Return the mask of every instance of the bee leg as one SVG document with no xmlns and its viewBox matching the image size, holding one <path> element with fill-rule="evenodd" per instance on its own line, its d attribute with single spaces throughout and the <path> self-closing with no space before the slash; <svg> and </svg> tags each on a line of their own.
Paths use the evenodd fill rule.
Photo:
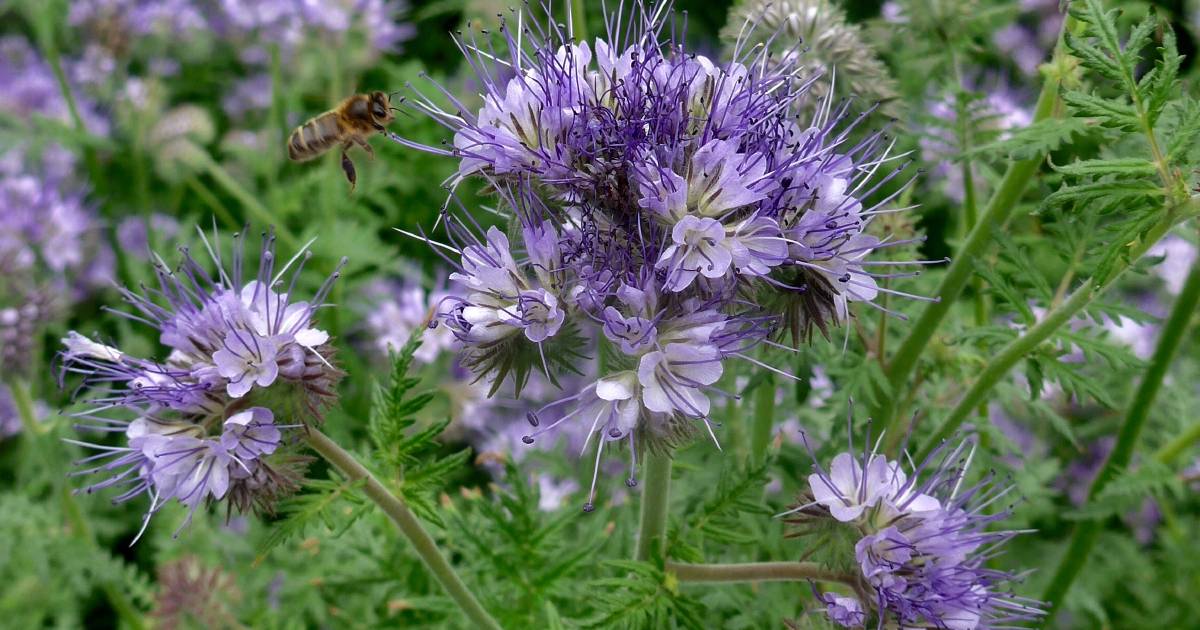
<svg viewBox="0 0 1200 630">
<path fill-rule="evenodd" d="M 344 147 L 341 156 L 341 165 L 343 170 L 350 185 L 350 192 L 352 193 L 356 186 L 356 170 L 353 163 L 348 156 Z"/>
<path fill-rule="evenodd" d="M 366 139 L 355 135 L 352 139 L 354 143 L 363 149 L 367 154 L 369 158 L 373 160 L 375 156 L 373 149 Z"/>
</svg>

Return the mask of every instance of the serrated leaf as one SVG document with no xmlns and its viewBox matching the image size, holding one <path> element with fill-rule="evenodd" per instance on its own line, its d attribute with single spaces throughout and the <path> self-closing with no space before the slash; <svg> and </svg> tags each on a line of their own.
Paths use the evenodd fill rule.
<svg viewBox="0 0 1200 630">
<path fill-rule="evenodd" d="M 1081 160 L 1062 166 L 1050 165 L 1059 173 L 1072 176 L 1100 176 L 1107 175 L 1148 176 L 1156 174 L 1157 170 L 1154 164 L 1147 159 L 1139 158 L 1111 158 L 1109 159 L 1097 159 Z"/>
<path fill-rule="evenodd" d="M 989 155 L 1003 156 L 1016 160 L 1022 160 L 1040 157 L 1058 149 L 1071 141 L 1073 137 L 1087 133 L 1089 128 L 1087 122 L 1081 118 L 1066 117 L 1046 119 L 1012 132 L 1004 139 L 981 145 L 967 152 L 966 156 Z"/>
<path fill-rule="evenodd" d="M 1073 116 L 1097 119 L 1102 126 L 1127 131 L 1138 131 L 1141 127 L 1142 123 L 1132 105 L 1125 102 L 1106 98 L 1079 91 L 1071 90 L 1063 93 L 1062 97 L 1065 103 L 1071 108 Z"/>
</svg>

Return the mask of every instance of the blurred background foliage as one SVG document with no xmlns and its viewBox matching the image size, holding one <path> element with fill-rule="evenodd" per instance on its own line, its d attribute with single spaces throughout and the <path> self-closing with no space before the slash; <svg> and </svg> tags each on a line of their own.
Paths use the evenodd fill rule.
<svg viewBox="0 0 1200 630">
<path fill-rule="evenodd" d="M 274 520 L 202 513 L 176 536 L 184 510 L 167 509 L 137 546 L 130 546 L 145 506 L 72 493 L 71 462 L 83 452 L 70 444 L 69 393 L 55 381 L 56 342 L 69 328 L 113 339 L 130 352 L 151 352 L 156 342 L 135 324 L 100 309 L 116 302 L 108 279 L 131 287 L 152 281 L 151 249 L 172 265 L 179 246 L 199 250 L 196 227 L 230 232 L 274 226 L 284 251 L 316 239 L 304 282 L 315 288 L 343 255 L 350 260 L 321 320 L 342 347 L 337 359 L 348 374 L 327 429 L 346 444 L 365 444 L 373 383 L 387 376 L 386 340 L 403 342 L 429 304 L 425 291 L 405 303 L 404 291 L 441 289 L 447 268 L 428 246 L 393 230 L 431 227 L 448 198 L 443 184 L 457 164 L 375 137 L 373 161 L 357 150 L 358 188 L 350 194 L 335 153 L 305 165 L 287 162 L 284 141 L 293 127 L 356 91 L 416 89 L 443 103 L 434 82 L 478 107 L 478 96 L 450 32 L 484 33 L 511 3 L 494 0 L 375 2 L 11 0 L 0 3 L 0 136 L 5 232 L 18 230 L 17 204 L 36 212 L 31 220 L 64 232 L 44 239 L 28 274 L 6 273 L 0 281 L 8 308 L 25 308 L 9 327 L 26 360 L 5 364 L 5 380 L 27 389 L 39 423 L 13 427 L 19 391 L 0 399 L 9 420 L 0 447 L 0 622 L 7 627 L 134 627 L 145 621 L 165 627 L 440 627 L 460 623 L 455 611 L 383 517 L 344 491 L 332 492 L 313 525 L 266 550 Z M 687 586 L 606 560 L 630 556 L 637 503 L 626 489 L 605 488 L 596 513 L 581 513 L 592 462 L 577 459 L 578 447 L 514 452 L 528 401 L 484 401 L 443 353 L 421 362 L 422 387 L 436 392 L 420 421 L 455 420 L 431 450 L 435 458 L 472 447 L 467 464 L 447 473 L 430 500 L 439 515 L 436 530 L 461 571 L 508 628 L 637 625 L 742 628 L 778 627 L 785 618 L 820 628 L 806 584 Z M 852 51 L 880 58 L 893 94 L 873 123 L 892 125 L 897 153 L 911 152 L 917 179 L 896 204 L 919 207 L 887 218 L 890 233 L 926 236 L 914 255 L 935 260 L 952 255 L 965 233 L 961 156 L 970 154 L 977 193 L 986 194 L 1011 158 L 996 146 L 1029 122 L 1039 73 L 1057 32 L 1057 2 L 982 0 L 849 1 L 839 5 L 860 39 Z M 1017 540 L 997 563 L 1034 570 L 1027 594 L 1038 594 L 1078 514 L 1079 496 L 1110 443 L 1173 281 L 1164 270 L 1195 251 L 1195 234 L 1182 234 L 1139 266 L 1067 343 L 1087 359 L 1047 347 L 993 395 L 979 459 L 1012 479 L 1022 495 L 1011 527 L 1038 530 Z M 810 457 L 797 437 L 802 426 L 824 453 L 844 442 L 848 399 L 870 404 L 882 372 L 873 357 L 906 326 L 866 309 L 849 329 L 792 355 L 769 356 L 803 378 L 795 384 L 730 372 L 722 383 L 745 397 L 721 410 L 723 453 L 702 440 L 682 450 L 675 468 L 688 479 L 673 498 L 672 542 L 682 560 L 798 559 L 808 551 L 769 515 L 785 509 L 810 472 Z M 1197 473 L 1147 466 L 1103 502 L 1106 531 L 1060 622 L 1073 627 L 1189 627 L 1200 615 Z M 1027 323 L 1100 236 L 1088 221 L 1040 203 L 1063 179 L 1045 166 L 1006 230 L 1008 240 L 984 270 L 996 327 Z M 919 410 L 937 410 L 953 403 L 998 343 L 973 317 L 974 288 L 919 367 Z M 1153 413 L 1150 447 L 1159 448 L 1195 424 L 1200 406 L 1200 350 L 1192 333 Z M 1119 2 L 1130 21 L 1155 10 L 1178 36 L 1191 94 L 1198 13 L 1189 2 Z M 719 56 L 729 1 L 678 0 L 694 51 Z M 776 430 L 769 467 L 751 460 L 747 419 L 755 388 L 775 388 Z M 437 147 L 448 133 L 426 117 L 406 111 L 390 129 L 407 139 Z M 1058 165 L 1108 150 L 1102 137 L 1085 130 L 1050 153 Z M 491 203 L 485 192 L 459 187 L 456 201 L 475 209 Z M 905 291 L 928 295 L 937 287 L 936 270 L 905 285 Z M 601 3 L 586 2 L 588 32 L 603 33 Z M 310 474 L 338 488 L 341 481 L 316 464 Z M 618 593 L 603 579 L 627 575 L 630 589 Z M 64 247 L 78 255 L 58 265 Z"/>
</svg>

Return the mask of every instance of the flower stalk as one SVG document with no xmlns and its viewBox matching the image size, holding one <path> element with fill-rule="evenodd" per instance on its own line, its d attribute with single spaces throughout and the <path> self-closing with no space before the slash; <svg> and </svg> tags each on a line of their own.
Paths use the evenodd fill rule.
<svg viewBox="0 0 1200 630">
<path fill-rule="evenodd" d="M 466 586 L 437 546 L 435 541 L 404 502 L 385 488 L 379 480 L 351 454 L 317 429 L 309 427 L 305 439 L 311 447 L 352 481 L 365 480 L 363 490 L 367 497 L 382 509 L 408 539 L 426 566 L 462 611 L 477 628 L 500 629 L 499 625 L 482 606 L 476 597 Z"/>
<path fill-rule="evenodd" d="M 1165 376 L 1186 335 L 1187 330 L 1200 304 L 1200 262 L 1194 264 L 1161 332 L 1153 354 L 1123 421 L 1114 448 L 1089 489 L 1088 500 L 1095 499 L 1117 475 L 1128 467 Z M 1102 521 L 1093 519 L 1079 522 L 1073 532 L 1069 546 L 1042 598 L 1048 603 L 1047 623 L 1061 605 L 1063 598 L 1085 563 L 1090 552 L 1097 542 L 1102 526 Z M 1170 459 L 1175 448 L 1186 448 L 1186 440 L 1181 447 L 1176 447 L 1174 442 L 1165 448 L 1165 457 L 1160 451 L 1159 460 Z M 1195 436 L 1200 433 L 1194 430 L 1188 433 Z"/>
<path fill-rule="evenodd" d="M 645 456 L 643 477 L 645 482 L 642 498 L 639 529 L 636 548 L 636 560 L 647 561 L 656 556 L 666 557 L 665 546 L 671 476 L 672 458 L 669 453 L 649 451 Z"/>
<path fill-rule="evenodd" d="M 668 562 L 665 567 L 668 572 L 674 573 L 680 582 L 719 583 L 778 581 L 800 581 L 813 580 L 840 583 L 853 586 L 858 584 L 857 578 L 852 574 L 834 571 L 813 562 L 773 562 L 714 564 L 696 564 Z"/>
<path fill-rule="evenodd" d="M 774 378 L 768 374 L 755 391 L 752 440 L 751 445 L 752 462 L 756 465 L 764 461 L 767 456 L 772 434 L 775 412 L 775 404 L 776 390 Z"/>
<path fill-rule="evenodd" d="M 896 404 L 922 353 L 963 290 L 973 277 L 975 265 L 992 242 L 993 233 L 1005 223 L 1045 157 L 1040 155 L 1032 158 L 1011 163 L 945 274 L 935 295 L 940 299 L 928 304 L 887 366 L 889 391 L 881 392 L 873 416 L 883 421 L 891 434 L 899 433 L 899 416 Z M 1034 112 L 1033 125 L 1054 115 L 1062 76 L 1058 68 L 1047 72 Z M 1062 32 L 1055 50 L 1055 59 L 1061 59 L 1065 54 Z M 1064 32 L 1074 23 L 1071 18 L 1064 21 Z"/>
<path fill-rule="evenodd" d="M 976 380 L 951 411 L 934 434 L 920 451 L 918 461 L 954 433 L 975 408 L 984 402 L 991 389 L 1023 358 L 1067 323 L 1099 296 L 1136 261 L 1140 258 L 1178 222 L 1178 213 L 1172 209 L 1148 232 L 1106 278 L 1089 278 L 1062 303 L 1047 313 L 1044 318 L 1022 335 L 1005 346 L 985 367 Z M 905 431 L 891 431 L 885 441 L 887 452 L 894 452 L 904 435 Z"/>
</svg>

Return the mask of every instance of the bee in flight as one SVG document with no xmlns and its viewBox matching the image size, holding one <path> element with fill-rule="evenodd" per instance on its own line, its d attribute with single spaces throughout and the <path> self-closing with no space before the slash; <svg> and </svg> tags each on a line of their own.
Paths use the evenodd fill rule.
<svg viewBox="0 0 1200 630">
<path fill-rule="evenodd" d="M 296 128 L 291 134 L 288 141 L 288 154 L 291 161 L 301 162 L 313 159 L 325 153 L 337 145 L 341 145 L 341 165 L 353 192 L 356 184 L 356 169 L 346 153 L 354 145 L 358 145 L 373 159 L 374 153 L 367 140 L 376 133 L 388 133 L 384 127 L 395 120 L 389 95 L 381 91 L 374 91 L 367 94 L 356 94 L 346 99 L 333 109 L 311 119 Z"/>
</svg>

